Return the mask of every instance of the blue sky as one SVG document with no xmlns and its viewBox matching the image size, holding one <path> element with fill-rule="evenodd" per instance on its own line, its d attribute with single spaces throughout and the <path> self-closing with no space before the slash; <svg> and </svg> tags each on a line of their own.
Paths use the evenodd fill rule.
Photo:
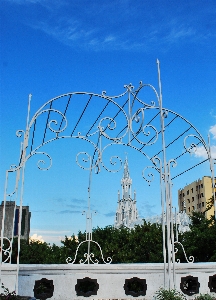
<svg viewBox="0 0 216 300">
<path fill-rule="evenodd" d="M 0 157 L 1 161 L 0 182 L 0 191 L 3 200 L 5 176 L 5 171 L 13 164 L 17 164 L 19 159 L 20 140 L 15 134 L 18 129 L 25 129 L 27 112 L 28 94 L 32 93 L 31 116 L 46 102 L 50 99 L 69 92 L 85 91 L 100 94 L 105 90 L 108 95 L 119 95 L 125 91 L 124 85 L 131 83 L 137 88 L 140 81 L 153 84 L 158 90 L 156 58 L 160 59 L 163 99 L 164 107 L 183 116 L 196 127 L 206 141 L 210 132 L 213 156 L 216 152 L 216 20 L 216 2 L 212 0 L 204 2 L 200 0 L 178 1 L 139 1 L 119 0 L 113 1 L 2 0 L 0 10 L 1 33 L 0 64 L 1 79 L 0 94 Z M 29 205 L 32 212 L 31 233 L 41 235 L 45 241 L 59 243 L 60 238 L 85 229 L 85 217 L 80 213 L 86 208 L 88 196 L 87 192 L 89 172 L 79 168 L 76 163 L 76 154 L 87 149 L 85 145 L 76 140 L 72 142 L 68 140 L 55 142 L 45 149 L 52 156 L 53 166 L 47 171 L 39 171 L 36 165 L 37 161 L 33 156 L 26 164 L 24 204 Z M 92 208 L 98 212 L 93 221 L 93 227 L 113 224 L 115 211 L 117 204 L 117 195 L 122 175 L 122 169 L 117 173 L 109 173 L 102 168 L 101 174 L 92 174 L 91 199 Z M 137 193 L 137 204 L 140 216 L 145 217 L 160 213 L 160 203 L 157 177 L 150 187 L 142 178 L 142 171 L 147 165 L 142 156 L 133 150 L 124 148 L 114 149 L 113 153 L 121 156 L 123 160 L 127 151 L 131 176 L 133 180 L 133 187 Z M 207 164 L 202 165 L 173 181 L 173 201 L 177 206 L 177 190 L 188 183 L 210 173 Z M 203 148 L 199 147 L 195 155 L 184 156 L 173 172 L 174 175 L 192 165 L 200 162 L 206 157 Z M 187 129 L 187 122 L 179 121 L 166 129 L 166 140 L 167 144 Z M 183 143 L 179 141 L 167 151 L 168 158 L 175 158 L 176 153 L 184 152 Z M 93 103 L 81 128 L 83 131 L 92 117 L 97 117 L 98 106 Z M 74 117 L 83 107 L 86 99 L 77 95 L 74 108 Z M 156 153 L 156 145 L 147 151 Z M 151 95 L 142 93 L 143 97 Z M 39 131 L 44 129 L 42 124 Z"/>
</svg>

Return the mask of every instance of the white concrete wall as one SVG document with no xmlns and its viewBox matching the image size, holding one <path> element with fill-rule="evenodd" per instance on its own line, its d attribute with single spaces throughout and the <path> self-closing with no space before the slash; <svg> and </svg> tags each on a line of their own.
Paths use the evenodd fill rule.
<svg viewBox="0 0 216 300">
<path fill-rule="evenodd" d="M 136 299 L 152 299 L 156 290 L 163 286 L 164 278 L 164 273 L 163 264 L 136 264 L 86 265 L 81 265 L 77 264 L 73 265 L 67 264 L 63 265 L 20 265 L 19 280 L 19 294 L 24 296 L 34 296 L 33 287 L 34 289 L 35 280 L 39 280 L 43 278 L 53 280 L 54 288 L 54 294 L 52 299 L 56 300 L 79 299 L 88 299 L 76 295 L 75 286 L 77 283 L 77 279 L 81 279 L 85 277 L 89 277 L 92 279 L 97 279 L 97 283 L 99 284 L 99 289 L 96 296 L 90 296 L 89 299 L 134 299 L 134 297 L 125 295 L 125 291 L 123 287 L 126 279 L 137 277 L 142 279 L 146 279 L 147 287 L 146 296 L 140 296 Z M 180 286 L 181 278 L 190 275 L 198 278 L 200 285 L 199 293 L 209 293 L 210 291 L 208 287 L 209 276 L 216 275 L 216 263 L 195 263 L 193 264 L 176 264 L 176 289 L 180 291 Z M 5 264 L 3 268 L 2 273 L 3 282 L 12 290 L 14 289 L 13 285 L 15 282 L 15 270 L 16 265 Z M 195 297 L 187 297 L 189 299 Z"/>
</svg>

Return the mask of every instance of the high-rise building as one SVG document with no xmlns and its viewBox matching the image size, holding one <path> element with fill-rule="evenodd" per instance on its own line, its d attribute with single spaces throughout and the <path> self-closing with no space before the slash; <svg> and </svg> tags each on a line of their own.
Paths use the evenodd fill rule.
<svg viewBox="0 0 216 300">
<path fill-rule="evenodd" d="M 118 190 L 118 206 L 116 212 L 115 227 L 118 228 L 122 226 L 125 226 L 129 228 L 133 228 L 135 224 L 139 221 L 138 216 L 138 212 L 136 206 L 136 193 L 134 190 L 134 199 L 132 199 L 132 179 L 130 178 L 129 171 L 128 162 L 127 157 L 124 163 L 124 169 L 123 178 L 121 179 L 122 193 L 122 197 L 120 197 L 120 193 Z"/>
<path fill-rule="evenodd" d="M 5 212 L 4 229 L 3 236 L 8 238 L 17 237 L 18 235 L 18 231 L 19 227 L 18 226 L 19 222 L 20 210 L 20 206 L 15 205 L 15 201 L 6 201 L 5 208 Z M 30 227 L 30 221 L 31 213 L 29 210 L 29 206 L 22 206 L 22 210 L 21 231 L 21 238 L 28 240 L 29 239 Z M 0 206 L 0 233 L 2 228 L 2 223 L 3 213 L 4 201 Z"/>
<path fill-rule="evenodd" d="M 204 213 L 207 207 L 208 203 L 212 197 L 213 195 L 212 182 L 212 178 L 209 176 L 205 176 L 201 178 L 203 179 L 199 179 L 187 185 L 182 189 L 178 190 L 178 199 L 179 211 L 184 211 L 189 215 L 191 215 L 193 211 Z M 206 218 L 210 218 L 210 216 L 214 215 L 214 205 L 212 208 L 205 213 Z M 215 177 L 214 188 L 214 192 L 216 196 L 216 179 Z"/>
</svg>

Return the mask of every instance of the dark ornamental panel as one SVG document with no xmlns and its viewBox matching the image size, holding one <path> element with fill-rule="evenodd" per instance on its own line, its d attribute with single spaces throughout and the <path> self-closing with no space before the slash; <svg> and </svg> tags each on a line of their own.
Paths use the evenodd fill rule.
<svg viewBox="0 0 216 300">
<path fill-rule="evenodd" d="M 75 289 L 77 296 L 89 297 L 93 295 L 97 295 L 97 292 L 99 288 L 99 284 L 97 283 L 97 279 L 92 279 L 88 277 L 86 277 L 82 279 L 77 279 L 77 284 L 75 285 Z"/>
<path fill-rule="evenodd" d="M 133 277 L 133 278 L 125 280 L 124 288 L 125 292 L 126 295 L 130 295 L 134 297 L 143 296 L 145 296 L 147 288 L 146 279 L 142 279 L 135 277 Z"/>
<path fill-rule="evenodd" d="M 37 299 L 44 300 L 52 297 L 53 295 L 54 289 L 53 280 L 49 280 L 45 278 L 40 279 L 42 280 L 36 280 L 35 283 L 33 291 L 34 291 L 34 297 Z"/>
<path fill-rule="evenodd" d="M 180 288 L 183 293 L 189 296 L 199 293 L 199 292 L 200 283 L 198 281 L 198 277 L 194 277 L 189 275 L 190 276 L 182 277 L 181 278 Z"/>
<path fill-rule="evenodd" d="M 210 290 L 210 292 L 216 292 L 216 274 L 212 276 L 209 276 L 209 279 L 208 286 Z"/>
</svg>

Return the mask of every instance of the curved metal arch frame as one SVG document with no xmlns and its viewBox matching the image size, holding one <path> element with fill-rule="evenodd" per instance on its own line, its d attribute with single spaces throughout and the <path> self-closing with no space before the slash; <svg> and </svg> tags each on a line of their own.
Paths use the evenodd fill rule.
<svg viewBox="0 0 216 300">
<path fill-rule="evenodd" d="M 184 147 L 188 153 L 193 153 L 197 145 L 193 143 L 188 147 L 186 147 L 186 142 L 189 137 L 195 137 L 200 141 L 206 150 L 210 166 L 212 177 L 214 180 L 214 169 L 215 161 L 211 155 L 210 141 L 207 145 L 198 130 L 187 120 L 182 116 L 172 111 L 162 107 L 162 98 L 159 61 L 157 61 L 158 67 L 159 94 L 153 85 L 140 83 L 138 89 L 134 91 L 134 87 L 130 84 L 125 86 L 126 91 L 118 96 L 109 96 L 103 91 L 101 95 L 92 93 L 82 92 L 67 93 L 51 99 L 44 104 L 34 115 L 30 121 L 30 110 L 31 94 L 29 100 L 26 126 L 26 130 L 20 130 L 16 132 L 18 137 L 24 136 L 23 142 L 21 142 L 21 150 L 20 162 L 18 166 L 12 166 L 6 173 L 5 193 L 4 200 L 3 219 L 5 216 L 5 206 L 6 198 L 11 195 L 17 195 L 20 178 L 21 180 L 20 205 L 22 207 L 22 202 L 25 164 L 29 158 L 36 154 L 45 154 L 51 162 L 49 168 L 52 164 L 52 159 L 46 152 L 38 151 L 41 147 L 53 141 L 63 138 L 75 138 L 82 139 L 91 143 L 99 155 L 93 167 L 97 167 L 100 172 L 100 164 L 108 171 L 113 172 L 103 165 L 103 153 L 107 147 L 113 144 L 125 145 L 137 150 L 149 159 L 150 159 L 144 152 L 131 144 L 131 140 L 137 139 L 137 135 L 141 130 L 145 135 L 144 116 L 145 109 L 158 109 L 160 113 L 160 118 L 162 141 L 163 160 L 157 157 L 149 161 L 154 164 L 150 168 L 155 168 L 160 174 L 161 196 L 161 203 L 163 219 L 163 224 L 165 224 L 164 215 L 164 208 L 166 207 L 167 214 L 166 215 L 167 220 L 171 227 L 169 230 L 166 243 L 165 242 L 165 233 L 163 233 L 163 241 L 164 257 L 166 257 L 166 250 L 170 257 L 168 263 L 169 265 L 168 269 L 169 287 L 171 283 L 171 260 L 175 262 L 174 257 L 170 258 L 175 253 L 174 248 L 174 243 L 172 231 L 172 224 L 170 216 L 171 198 L 171 182 L 170 169 L 172 160 L 166 162 L 165 140 L 164 133 L 165 129 L 164 124 L 164 119 L 168 113 L 174 114 L 189 124 L 195 131 L 197 135 L 189 135 L 184 138 Z M 79 132 L 77 136 L 59 136 L 60 132 L 62 134 L 67 126 L 67 118 L 63 113 L 56 109 L 46 108 L 46 106 L 66 96 L 71 97 L 75 95 L 87 95 L 93 97 L 100 97 L 116 105 L 125 116 L 127 125 L 124 135 L 119 138 L 113 138 L 106 134 L 102 125 L 103 118 L 101 119 L 97 130 L 89 135 L 83 136 Z M 27 155 L 27 150 L 28 146 L 30 129 L 34 124 L 35 120 L 41 115 L 50 111 L 54 112 L 62 116 L 65 123 L 64 127 L 58 130 L 52 128 L 52 124 L 58 125 L 57 120 L 50 120 L 48 124 L 48 128 L 57 135 L 55 137 L 38 146 Z M 155 102 L 152 102 L 151 105 L 145 103 L 137 97 L 143 87 L 148 87 L 152 89 L 160 106 L 155 107 Z M 7 188 L 8 176 L 10 172 L 16 172 L 16 182 L 14 192 L 7 194 Z M 89 138 L 98 133 L 99 141 L 103 137 L 112 142 L 103 148 L 92 142 Z M 125 111 L 115 100 L 128 94 L 128 112 Z M 132 125 L 133 121 L 140 122 L 138 130 L 134 133 Z M 143 106 L 133 113 L 135 101 L 137 101 Z M 124 136 L 128 136 L 128 143 L 122 141 Z M 156 140 L 158 139 L 158 133 L 156 128 L 149 126 L 157 133 Z M 2 233 L 1 237 L 3 237 L 4 225 L 2 221 Z M 111 118 L 108 119 L 113 122 L 115 128 L 115 120 Z M 39 165 L 44 162 L 44 160 L 38 160 Z M 146 146 L 150 146 L 154 143 L 150 144 L 142 143 Z M 215 207 L 216 209 L 215 193 L 214 198 Z M 157 162 L 159 162 L 159 167 L 157 167 Z M 166 264 L 166 258 L 163 263 Z M 113 129 L 109 126 L 110 131 Z M 131 101 L 131 95 L 133 98 Z M 141 120 L 139 117 L 141 114 Z M 167 249 L 165 245 L 167 243 Z M 214 184 L 212 188 L 214 189 Z"/>
</svg>

